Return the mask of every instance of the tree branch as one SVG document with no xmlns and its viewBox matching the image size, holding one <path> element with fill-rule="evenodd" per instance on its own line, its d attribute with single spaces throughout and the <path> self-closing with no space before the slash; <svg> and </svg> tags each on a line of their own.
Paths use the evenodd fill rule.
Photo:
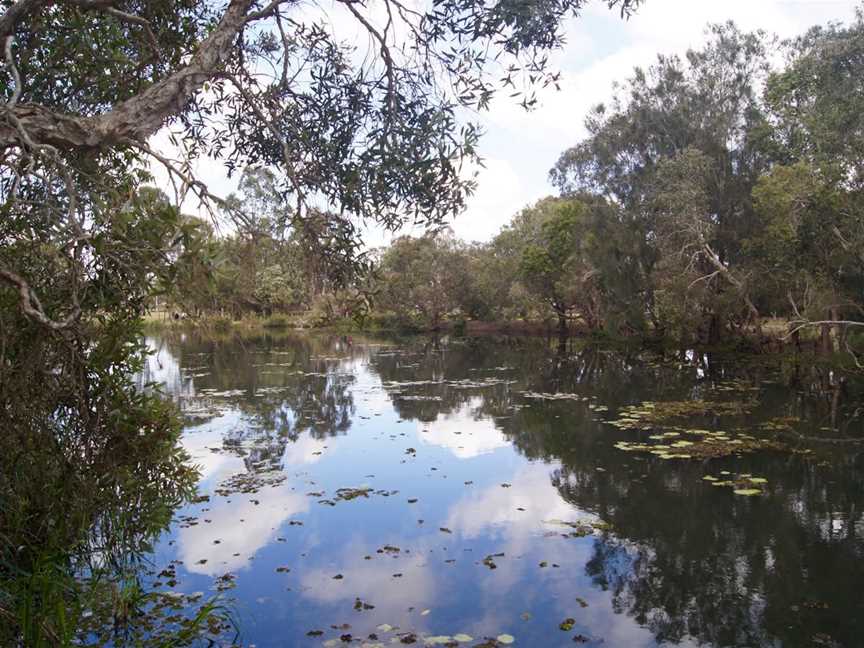
<svg viewBox="0 0 864 648">
<path fill-rule="evenodd" d="M 234 47 L 238 35 L 248 20 L 246 15 L 255 0 L 231 0 L 218 25 L 200 45 L 188 64 L 141 93 L 119 104 L 109 112 L 90 118 L 55 112 L 43 106 L 32 104 L 21 104 L 5 107 L 6 117 L 16 119 L 34 140 L 66 150 L 101 148 L 118 144 L 125 140 L 143 141 L 156 132 L 171 117 L 179 113 L 194 96 L 228 59 Z M 0 125 L 0 150 L 20 144 L 20 131 L 11 124 Z M 38 0 L 19 0 L 18 4 L 25 3 L 33 4 Z M 0 29 L 3 21 L 11 9 L 0 20 Z M 25 15 L 22 9 L 17 15 Z"/>
<path fill-rule="evenodd" d="M 821 320 L 817 321 L 807 321 L 799 324 L 781 339 L 786 340 L 795 333 L 805 328 L 825 325 L 840 326 L 864 326 L 864 322 L 849 320 Z"/>
<path fill-rule="evenodd" d="M 23 313 L 43 326 L 56 331 L 68 328 L 79 319 L 81 312 L 80 308 L 76 303 L 70 313 L 63 320 L 53 320 L 46 315 L 40 302 L 31 289 L 28 282 L 21 276 L 0 266 L 0 278 L 19 290 L 19 304 Z"/>
</svg>

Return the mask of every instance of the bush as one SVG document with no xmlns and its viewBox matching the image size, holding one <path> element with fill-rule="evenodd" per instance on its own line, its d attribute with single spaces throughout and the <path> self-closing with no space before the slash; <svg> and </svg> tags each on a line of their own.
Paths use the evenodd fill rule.
<svg viewBox="0 0 864 648">
<path fill-rule="evenodd" d="M 267 328 L 287 328 L 290 324 L 289 318 L 284 315 L 271 315 L 265 319 L 262 323 L 263 326 Z"/>
<path fill-rule="evenodd" d="M 233 325 L 233 321 L 230 317 L 222 316 L 215 316 L 207 319 L 206 326 L 207 326 L 218 332 L 223 333 L 230 331 Z"/>
</svg>

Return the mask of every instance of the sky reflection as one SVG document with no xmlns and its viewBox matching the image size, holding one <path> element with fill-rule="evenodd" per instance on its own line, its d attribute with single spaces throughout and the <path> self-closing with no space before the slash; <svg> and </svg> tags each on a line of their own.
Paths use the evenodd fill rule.
<svg viewBox="0 0 864 648">
<path fill-rule="evenodd" d="M 392 642 L 415 632 L 420 644 L 431 636 L 469 634 L 475 641 L 511 634 L 519 646 L 606 646 L 706 645 L 805 646 L 772 620 L 776 610 L 800 605 L 800 596 L 780 594 L 775 582 L 795 581 L 809 593 L 829 577 L 846 596 L 846 623 L 833 633 L 857 633 L 864 617 L 864 595 L 852 595 L 855 574 L 820 573 L 822 549 L 864 557 L 859 537 L 842 544 L 822 531 L 838 519 L 847 535 L 862 527 L 860 478 L 838 473 L 845 496 L 832 495 L 842 508 L 822 514 L 821 493 L 793 475 L 812 468 L 768 458 L 748 458 L 750 471 L 786 488 L 748 503 L 706 485 L 701 466 L 634 457 L 613 448 L 629 435 L 603 423 L 606 411 L 653 395 L 647 389 L 687 392 L 710 389 L 704 374 L 686 376 L 626 359 L 599 374 L 595 358 L 586 366 L 542 359 L 561 350 L 459 346 L 453 343 L 367 344 L 342 339 L 287 337 L 237 344 L 149 343 L 160 349 L 159 364 L 148 375 L 162 380 L 190 417 L 183 444 L 201 471 L 201 501 L 184 507 L 156 549 L 156 562 L 180 561 L 176 590 L 213 592 L 229 583 L 222 595 L 237 615 L 242 646 L 340 645 L 346 633 L 359 645 Z M 765 516 L 797 529 L 801 541 L 768 541 L 761 530 Z M 827 631 L 827 619 L 814 614 L 796 627 L 808 637 Z M 700 520 L 674 513 L 684 495 L 698 503 Z M 584 399 L 543 400 L 536 393 L 588 393 L 593 410 Z M 644 381 L 643 395 L 622 401 L 620 386 Z M 790 568 L 789 557 L 804 552 L 815 561 L 807 569 Z M 770 569 L 756 557 L 770 555 Z M 589 376 L 592 384 L 572 384 Z M 815 488 L 823 477 L 809 477 Z M 558 627 L 572 618 L 567 632 Z"/>
</svg>

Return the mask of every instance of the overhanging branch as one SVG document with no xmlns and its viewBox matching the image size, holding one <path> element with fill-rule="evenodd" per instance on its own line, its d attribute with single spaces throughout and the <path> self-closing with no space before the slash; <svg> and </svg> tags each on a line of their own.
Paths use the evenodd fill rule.
<svg viewBox="0 0 864 648">
<path fill-rule="evenodd" d="M 255 0 L 232 0 L 215 29 L 204 39 L 187 65 L 135 96 L 119 104 L 109 112 L 91 118 L 56 112 L 43 106 L 25 103 L 6 107 L 6 124 L 0 124 L 0 150 L 20 144 L 20 131 L 10 122 L 9 115 L 17 120 L 34 141 L 66 150 L 103 148 L 120 144 L 124 140 L 143 141 L 160 129 L 168 119 L 180 112 L 203 86 L 222 66 L 230 56 L 239 33 L 248 20 L 247 13 Z M 0 35 L 6 20 L 13 24 L 34 10 L 37 0 L 20 0 L 0 18 Z M 20 5 L 26 5 L 10 17 L 6 17 Z"/>
</svg>

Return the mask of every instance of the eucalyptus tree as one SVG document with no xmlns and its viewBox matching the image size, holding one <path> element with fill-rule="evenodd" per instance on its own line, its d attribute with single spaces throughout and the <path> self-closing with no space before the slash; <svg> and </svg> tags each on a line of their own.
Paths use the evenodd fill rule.
<svg viewBox="0 0 864 648">
<path fill-rule="evenodd" d="M 788 255 L 781 267 L 793 277 L 781 292 L 791 307 L 795 327 L 820 326 L 822 348 L 838 350 L 849 326 L 860 326 L 864 309 L 864 275 L 864 137 L 864 8 L 858 7 L 855 21 L 848 25 L 831 24 L 813 28 L 787 44 L 788 64 L 769 78 L 765 95 L 771 112 L 777 146 L 783 153 L 783 164 L 760 182 L 757 198 L 766 231 L 789 241 Z M 755 243 L 771 249 L 770 236 L 760 236 Z"/>
<path fill-rule="evenodd" d="M 566 333 L 571 315 L 577 314 L 587 321 L 590 328 L 595 328 L 599 313 L 597 271 L 585 253 L 588 229 L 584 224 L 587 208 L 579 201 L 551 198 L 547 198 L 523 213 L 523 219 L 535 222 L 535 236 L 528 240 L 522 252 L 521 265 L 521 281 L 550 307 L 558 321 L 559 332 Z"/>
<path fill-rule="evenodd" d="M 851 189 L 864 189 L 864 80 L 861 73 L 864 68 L 864 6 L 858 6 L 855 21 L 848 25 L 834 24 L 812 27 L 802 35 L 786 43 L 787 64 L 769 77 L 765 94 L 773 119 L 778 146 L 786 155 L 786 162 L 805 161 L 817 168 L 829 180 Z"/>
<path fill-rule="evenodd" d="M 588 194 L 581 194 L 560 198 L 549 197 L 524 210 L 514 220 L 512 232 L 518 232 L 522 242 L 518 251 L 519 267 L 518 281 L 557 317 L 560 332 L 566 332 L 569 320 L 577 320 L 590 331 L 604 330 L 617 334 L 642 331 L 644 318 L 643 271 L 639 264 L 639 238 L 619 207 L 604 198 Z"/>
<path fill-rule="evenodd" d="M 468 255 L 459 242 L 448 231 L 415 238 L 406 236 L 397 239 L 384 251 L 378 270 L 380 289 L 376 296 L 376 305 L 385 311 L 391 312 L 405 325 L 436 329 L 440 328 L 447 316 L 461 310 L 464 315 L 463 305 L 469 301 L 470 279 L 468 274 L 469 262 Z"/>
<path fill-rule="evenodd" d="M 684 58 L 661 55 L 649 69 L 637 68 L 609 105 L 597 105 L 586 119 L 588 138 L 564 152 L 551 172 L 551 178 L 564 195 L 585 191 L 603 196 L 623 208 L 631 228 L 641 231 L 640 263 L 646 278 L 658 273 L 670 277 L 658 299 L 653 281 L 644 286 L 645 307 L 659 326 L 663 303 L 679 306 L 695 296 L 688 292 L 698 287 L 707 317 L 729 319 L 718 309 L 729 293 L 737 295 L 749 321 L 758 321 L 758 312 L 744 283 L 745 270 L 735 270 L 746 261 L 741 254 L 741 243 L 753 227 L 752 187 L 773 162 L 769 137 L 772 131 L 760 93 L 769 72 L 768 53 L 771 39 L 762 32 L 743 33 L 732 23 L 710 26 L 708 43 L 700 49 L 688 51 Z M 671 244 L 678 246 L 673 255 L 680 263 L 677 270 L 670 265 Z M 689 205 L 681 204 L 687 195 L 695 201 Z M 684 274 L 699 273 L 684 281 Z M 736 309 L 723 308 L 727 315 Z M 676 242 L 668 236 L 674 230 Z"/>
</svg>

